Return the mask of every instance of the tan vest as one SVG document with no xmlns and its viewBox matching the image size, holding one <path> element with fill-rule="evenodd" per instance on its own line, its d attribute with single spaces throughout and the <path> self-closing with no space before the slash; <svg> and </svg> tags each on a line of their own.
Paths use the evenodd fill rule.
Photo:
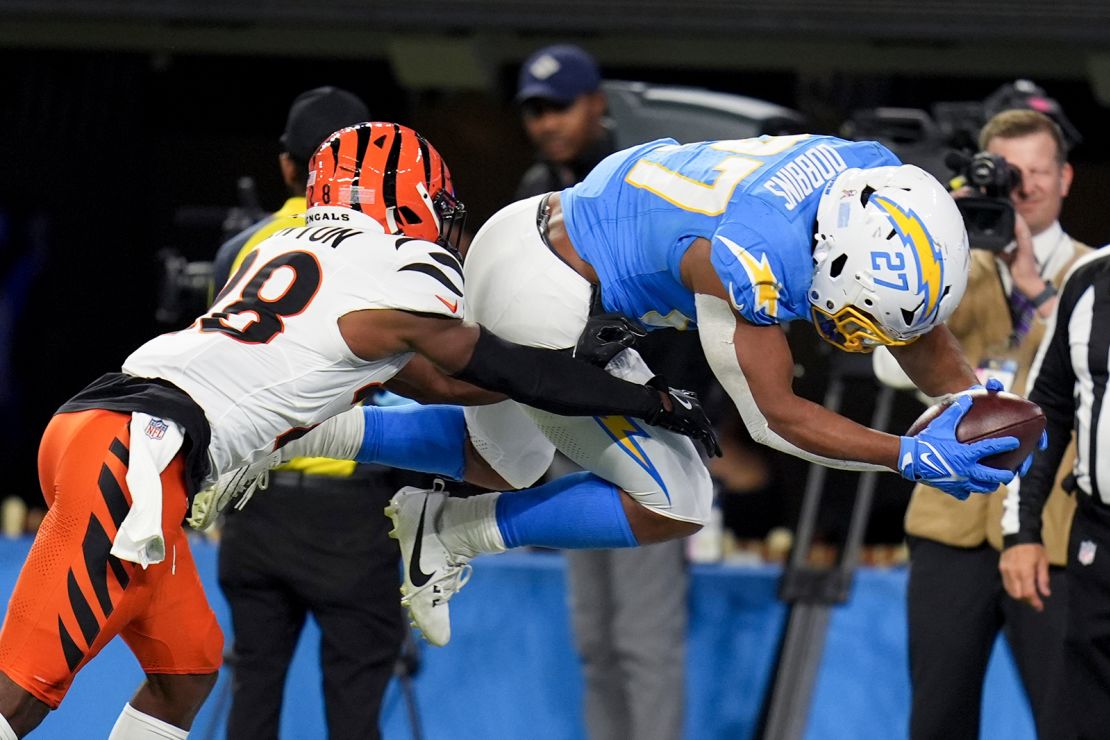
<svg viewBox="0 0 1110 740">
<path fill-rule="evenodd" d="M 1012 329 L 1008 297 L 1004 289 L 993 254 L 983 250 L 973 250 L 967 291 L 947 324 L 960 343 L 969 364 L 976 368 L 985 359 L 1013 359 L 1018 365 L 1013 391 L 1024 395 L 1026 378 L 1045 329 L 1045 323 L 1037 317 L 1027 334 L 1017 347 L 1010 348 L 1009 339 Z M 959 547 L 975 547 L 987 540 L 995 549 L 1002 549 L 1001 523 L 1005 486 L 990 495 L 973 495 L 962 502 L 936 489 L 919 484 L 914 490 L 905 518 L 905 529 L 908 534 Z M 1044 509 L 1042 535 L 1049 561 L 1055 565 L 1065 565 L 1069 530 L 1075 506 L 1074 498 L 1063 492 L 1059 483 L 1071 469 L 1074 458 L 1074 442 L 1067 449 L 1053 490 Z M 1091 249 L 1073 240 L 1075 255 L 1054 278 L 1053 283 L 1059 287 L 1073 261 Z"/>
</svg>

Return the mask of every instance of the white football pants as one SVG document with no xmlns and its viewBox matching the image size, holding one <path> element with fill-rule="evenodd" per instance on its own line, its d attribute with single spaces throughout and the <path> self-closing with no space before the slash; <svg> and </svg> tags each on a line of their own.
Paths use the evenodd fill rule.
<svg viewBox="0 0 1110 740">
<path fill-rule="evenodd" d="M 678 520 L 705 523 L 712 503 L 711 479 L 692 441 L 686 437 L 627 417 L 564 417 L 510 401 L 464 409 L 471 441 L 485 460 L 516 489 L 531 485 L 547 471 L 556 448 L 578 465 L 611 482 L 657 513 Z M 479 323 L 508 341 L 530 346 L 557 349 L 574 347 L 588 317 L 592 286 L 554 254 L 541 239 L 537 226 L 537 212 L 542 195 L 511 204 L 494 215 L 477 233 L 465 258 L 466 319 Z M 615 357 L 606 369 L 616 377 L 644 384 L 653 375 L 638 353 L 628 349 Z"/>
</svg>

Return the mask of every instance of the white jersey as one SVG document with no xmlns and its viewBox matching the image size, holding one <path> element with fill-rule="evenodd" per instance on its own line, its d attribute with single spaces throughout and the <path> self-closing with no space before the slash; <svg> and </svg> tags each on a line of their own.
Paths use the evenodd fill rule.
<svg viewBox="0 0 1110 740">
<path fill-rule="evenodd" d="M 407 352 L 368 363 L 353 354 L 340 334 L 337 322 L 342 315 L 365 309 L 398 309 L 457 318 L 463 317 L 462 275 L 458 257 L 442 246 L 417 239 L 386 235 L 377 223 L 348 209 L 314 209 L 315 222 L 303 227 L 286 229 L 261 242 L 229 281 L 207 314 L 182 331 L 162 335 L 141 346 L 124 361 L 122 372 L 135 376 L 164 378 L 183 390 L 202 408 L 211 427 L 210 478 L 260 458 L 306 429 L 358 403 L 366 392 L 394 376 L 412 356 Z"/>
</svg>

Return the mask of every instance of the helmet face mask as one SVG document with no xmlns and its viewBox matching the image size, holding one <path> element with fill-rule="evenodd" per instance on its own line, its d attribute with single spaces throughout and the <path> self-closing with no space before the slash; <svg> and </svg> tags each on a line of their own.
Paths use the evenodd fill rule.
<svg viewBox="0 0 1110 740">
<path fill-rule="evenodd" d="M 871 316 L 859 311 L 852 306 L 846 306 L 833 315 L 814 305 L 810 305 L 812 320 L 820 335 L 824 340 L 845 351 L 859 353 L 870 353 L 878 346 L 903 346 L 916 341 L 917 337 L 906 340 L 899 340 L 887 335 Z"/>
<path fill-rule="evenodd" d="M 451 193 L 446 190 L 441 190 L 433 200 L 433 207 L 439 221 L 440 235 L 436 242 L 443 246 L 458 251 L 460 241 L 465 225 L 467 213 L 466 206 Z"/>
<path fill-rule="evenodd" d="M 331 135 L 317 150 L 310 163 L 306 197 L 309 216 L 315 208 L 337 207 L 350 209 L 370 217 L 391 234 L 413 237 L 455 248 L 465 217 L 465 207 L 454 196 L 450 174 L 443 159 L 431 144 L 414 130 L 394 123 L 367 122 L 339 130 Z"/>
<path fill-rule="evenodd" d="M 813 279 L 809 294 L 812 321 L 823 339 L 846 351 L 869 352 L 879 345 L 906 346 L 947 319 L 958 303 L 966 287 L 969 258 L 966 231 L 953 199 L 935 179 L 915 166 L 848 169 L 827 185 L 818 208 Z"/>
</svg>

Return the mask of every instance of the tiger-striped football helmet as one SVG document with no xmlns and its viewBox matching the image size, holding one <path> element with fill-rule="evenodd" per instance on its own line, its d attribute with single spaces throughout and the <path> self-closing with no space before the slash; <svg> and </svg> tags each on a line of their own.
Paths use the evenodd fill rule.
<svg viewBox="0 0 1110 740">
<path fill-rule="evenodd" d="M 348 208 L 369 216 L 391 234 L 410 236 L 456 248 L 465 218 L 465 206 L 455 198 L 450 173 L 442 157 L 426 139 L 411 128 L 389 122 L 365 122 L 337 131 L 322 143 L 310 161 L 306 193 L 309 221 L 314 209 L 328 207 Z"/>
</svg>

